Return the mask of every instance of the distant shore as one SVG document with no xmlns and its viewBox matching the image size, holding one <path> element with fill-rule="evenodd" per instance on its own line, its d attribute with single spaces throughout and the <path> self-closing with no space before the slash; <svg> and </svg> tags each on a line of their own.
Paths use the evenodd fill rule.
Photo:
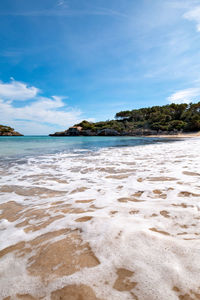
<svg viewBox="0 0 200 300">
<path fill-rule="evenodd" d="M 86 134 L 85 130 L 84 133 L 80 130 L 75 127 L 71 127 L 73 128 L 70 128 L 64 132 L 60 132 L 53 134 L 49 134 L 49 136 L 56 137 L 85 137 L 102 137 L 100 136 L 109 137 L 138 137 L 159 138 L 191 138 L 200 137 L 200 131 L 198 132 L 190 132 L 174 133 L 152 134 L 150 133 L 146 134 L 139 132 L 136 133 L 138 134 L 118 134 L 114 131 L 109 129 L 104 130 L 104 134 Z"/>
<path fill-rule="evenodd" d="M 24 135 L 14 130 L 15 129 L 8 126 L 2 125 L 0 125 L 0 136 L 22 136 Z"/>
</svg>

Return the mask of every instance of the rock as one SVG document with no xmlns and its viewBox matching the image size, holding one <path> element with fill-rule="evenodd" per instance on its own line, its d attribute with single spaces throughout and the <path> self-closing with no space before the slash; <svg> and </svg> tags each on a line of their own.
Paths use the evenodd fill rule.
<svg viewBox="0 0 200 300">
<path fill-rule="evenodd" d="M 101 129 L 96 132 L 90 129 L 84 130 L 83 130 L 81 126 L 74 126 L 72 127 L 71 127 L 67 130 L 61 132 L 57 132 L 53 134 L 50 134 L 50 136 L 149 136 L 154 135 L 152 136 L 161 135 L 175 135 L 179 132 L 176 130 L 170 131 L 153 130 L 144 128 L 140 128 L 121 132 L 120 133 L 116 130 L 108 128 Z"/>
<path fill-rule="evenodd" d="M 82 128 L 83 127 L 77 126 L 79 127 L 73 126 L 75 127 L 71 127 L 67 130 L 60 132 L 56 132 L 53 134 L 49 134 L 49 136 L 79 136 L 83 134 L 81 134 Z"/>
<path fill-rule="evenodd" d="M 67 130 L 65 131 L 60 132 L 56 132 L 53 134 L 49 134 L 49 136 L 67 136 L 68 134 L 67 135 Z"/>
<path fill-rule="evenodd" d="M 97 135 L 94 131 L 90 130 L 82 130 L 81 133 L 81 135 L 86 136 L 96 136 Z"/>
<path fill-rule="evenodd" d="M 12 128 L 8 126 L 0 125 L 0 136 L 23 136 L 22 134 L 16 131 Z"/>
<path fill-rule="evenodd" d="M 119 136 L 120 135 L 119 132 L 113 129 L 106 128 L 106 129 L 99 130 L 97 133 L 98 136 Z"/>
<path fill-rule="evenodd" d="M 81 134 L 82 127 L 78 126 L 79 127 L 70 127 L 67 131 L 68 134 L 70 135 L 77 136 Z"/>
</svg>

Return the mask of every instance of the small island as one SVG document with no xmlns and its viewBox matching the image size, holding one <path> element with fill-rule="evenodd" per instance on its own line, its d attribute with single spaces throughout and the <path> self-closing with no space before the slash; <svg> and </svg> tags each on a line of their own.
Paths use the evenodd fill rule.
<svg viewBox="0 0 200 300">
<path fill-rule="evenodd" d="M 23 136 L 22 134 L 16 131 L 12 128 L 8 126 L 0 125 L 0 136 Z"/>
<path fill-rule="evenodd" d="M 145 108 L 123 111 L 117 113 L 114 120 L 102 121 L 93 123 L 85 120 L 64 131 L 51 134 L 49 136 L 140 136 L 163 135 L 176 135 L 180 133 L 198 132 L 200 129 L 200 102 L 193 104 L 173 104 L 162 106 L 156 106 Z"/>
</svg>

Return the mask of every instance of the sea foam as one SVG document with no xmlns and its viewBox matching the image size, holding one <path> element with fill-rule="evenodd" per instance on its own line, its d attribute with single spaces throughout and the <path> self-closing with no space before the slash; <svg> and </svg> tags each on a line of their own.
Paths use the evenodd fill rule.
<svg viewBox="0 0 200 300">
<path fill-rule="evenodd" d="M 27 162 L 20 164 L 13 164 L 7 169 L 1 169 L 0 192 L 0 298 L 21 299 L 60 299 L 61 295 L 75 295 L 73 299 L 81 293 L 84 299 L 123 299 L 140 299 L 144 300 L 155 299 L 200 299 L 200 226 L 199 222 L 200 200 L 200 139 L 191 139 L 170 143 L 162 143 L 133 147 L 107 148 L 96 151 L 75 151 L 71 153 L 61 153 L 45 156 L 29 158 Z"/>
</svg>

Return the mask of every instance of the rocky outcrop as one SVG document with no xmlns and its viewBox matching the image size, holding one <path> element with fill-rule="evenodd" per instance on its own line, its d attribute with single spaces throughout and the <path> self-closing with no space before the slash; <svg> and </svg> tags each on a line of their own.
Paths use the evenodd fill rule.
<svg viewBox="0 0 200 300">
<path fill-rule="evenodd" d="M 79 136 L 83 134 L 81 134 L 82 128 L 83 127 L 77 127 L 73 126 L 75 127 L 71 127 L 67 130 L 59 132 L 55 132 L 54 134 L 49 134 L 49 136 Z"/>
<path fill-rule="evenodd" d="M 8 126 L 0 125 L 0 136 L 23 136 L 22 134 L 16 131 L 12 128 Z"/>
<path fill-rule="evenodd" d="M 50 134 L 50 136 L 149 136 L 154 135 L 152 136 L 159 135 L 175 135 L 179 133 L 181 133 L 181 131 L 174 130 L 172 131 L 166 131 L 146 129 L 140 128 L 142 129 L 137 129 L 126 131 L 119 132 L 116 130 L 108 128 L 105 128 L 96 132 L 89 129 L 87 130 L 83 130 L 82 127 L 78 126 L 75 126 L 71 127 L 67 130 L 61 132 L 57 132 L 53 134 Z"/>
<path fill-rule="evenodd" d="M 98 136 L 117 136 L 121 134 L 117 131 L 113 129 L 106 128 L 106 129 L 99 130 L 97 133 Z"/>
</svg>

